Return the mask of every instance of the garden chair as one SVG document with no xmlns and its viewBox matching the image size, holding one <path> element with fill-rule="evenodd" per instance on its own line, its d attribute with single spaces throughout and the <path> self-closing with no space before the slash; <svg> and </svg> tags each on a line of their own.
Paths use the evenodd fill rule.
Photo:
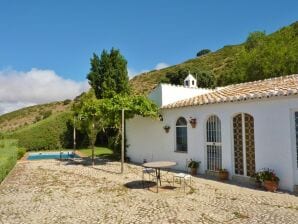
<svg viewBox="0 0 298 224">
<path fill-rule="evenodd" d="M 173 179 L 173 186 L 175 186 L 175 182 L 178 178 L 180 184 L 180 188 L 183 182 L 184 191 L 185 193 L 185 188 L 188 181 L 189 181 L 189 186 L 191 186 L 191 177 L 192 177 L 189 173 L 189 168 L 188 166 L 191 161 L 191 160 L 186 159 L 185 168 L 185 172 L 182 172 L 174 174 Z"/>
<path fill-rule="evenodd" d="M 148 177 L 149 181 L 154 180 L 155 177 L 156 179 L 156 170 L 152 168 L 142 167 L 142 184 L 144 188 L 145 176 L 146 175 L 148 175 L 149 179 Z M 143 162 L 144 163 L 148 162 L 144 159 Z M 153 154 L 152 156 L 152 161 L 153 159 Z"/>
</svg>

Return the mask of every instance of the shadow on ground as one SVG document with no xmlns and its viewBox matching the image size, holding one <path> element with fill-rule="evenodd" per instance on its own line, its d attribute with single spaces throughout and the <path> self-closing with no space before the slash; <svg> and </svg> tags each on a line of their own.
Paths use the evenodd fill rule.
<svg viewBox="0 0 298 224">
<path fill-rule="evenodd" d="M 120 165 L 119 168 L 119 172 L 117 172 L 109 170 L 109 167 L 103 166 L 106 165 L 110 162 L 117 161 L 114 159 L 109 159 L 106 157 L 95 157 L 94 161 L 94 165 L 93 167 L 92 158 L 88 157 L 82 157 L 80 158 L 75 158 L 62 160 L 58 159 L 56 160 L 64 163 L 62 164 L 66 166 L 69 165 L 75 165 L 86 166 L 96 170 L 102 171 L 111 174 L 121 174 Z M 99 165 L 103 165 L 102 167 Z"/>
<path fill-rule="evenodd" d="M 137 180 L 136 181 L 132 181 L 124 184 L 124 186 L 130 189 L 137 189 L 150 188 L 156 186 L 156 182 L 151 181 L 147 181 Z"/>
</svg>

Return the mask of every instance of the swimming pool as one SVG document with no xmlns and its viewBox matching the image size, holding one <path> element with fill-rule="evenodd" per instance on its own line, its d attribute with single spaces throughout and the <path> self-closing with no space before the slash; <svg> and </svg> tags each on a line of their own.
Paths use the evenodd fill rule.
<svg viewBox="0 0 298 224">
<path fill-rule="evenodd" d="M 33 160 L 50 159 L 66 159 L 75 158 L 79 158 L 81 157 L 76 154 L 72 152 L 74 151 L 64 151 L 60 152 L 45 152 L 29 153 L 29 157 L 28 155 L 27 160 Z"/>
</svg>

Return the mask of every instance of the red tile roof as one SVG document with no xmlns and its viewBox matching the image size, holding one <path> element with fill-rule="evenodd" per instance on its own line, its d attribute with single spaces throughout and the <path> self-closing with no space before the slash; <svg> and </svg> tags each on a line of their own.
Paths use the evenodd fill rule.
<svg viewBox="0 0 298 224">
<path fill-rule="evenodd" d="M 279 96 L 298 95 L 298 74 L 293 75 L 279 77 L 257 81 L 250 82 L 233 85 L 231 85 L 217 89 L 208 93 L 187 99 L 179 101 L 161 107 L 166 109 L 173 108 L 202 105 L 206 104 L 210 104 L 230 102 L 241 101 L 253 99 L 269 98 Z"/>
</svg>

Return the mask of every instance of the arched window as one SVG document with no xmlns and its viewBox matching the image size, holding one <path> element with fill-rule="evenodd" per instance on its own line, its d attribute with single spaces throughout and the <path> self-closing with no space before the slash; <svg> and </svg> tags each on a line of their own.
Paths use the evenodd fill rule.
<svg viewBox="0 0 298 224">
<path fill-rule="evenodd" d="M 185 118 L 181 117 L 177 120 L 176 125 L 176 151 L 181 151 L 186 152 L 187 150 L 187 122 Z"/>
<path fill-rule="evenodd" d="M 217 116 L 213 115 L 208 118 L 206 125 L 207 139 L 206 138 L 207 152 L 207 169 L 210 170 L 214 171 L 218 170 L 222 168 L 222 155 L 221 134 L 221 122 L 220 120 Z"/>
</svg>

